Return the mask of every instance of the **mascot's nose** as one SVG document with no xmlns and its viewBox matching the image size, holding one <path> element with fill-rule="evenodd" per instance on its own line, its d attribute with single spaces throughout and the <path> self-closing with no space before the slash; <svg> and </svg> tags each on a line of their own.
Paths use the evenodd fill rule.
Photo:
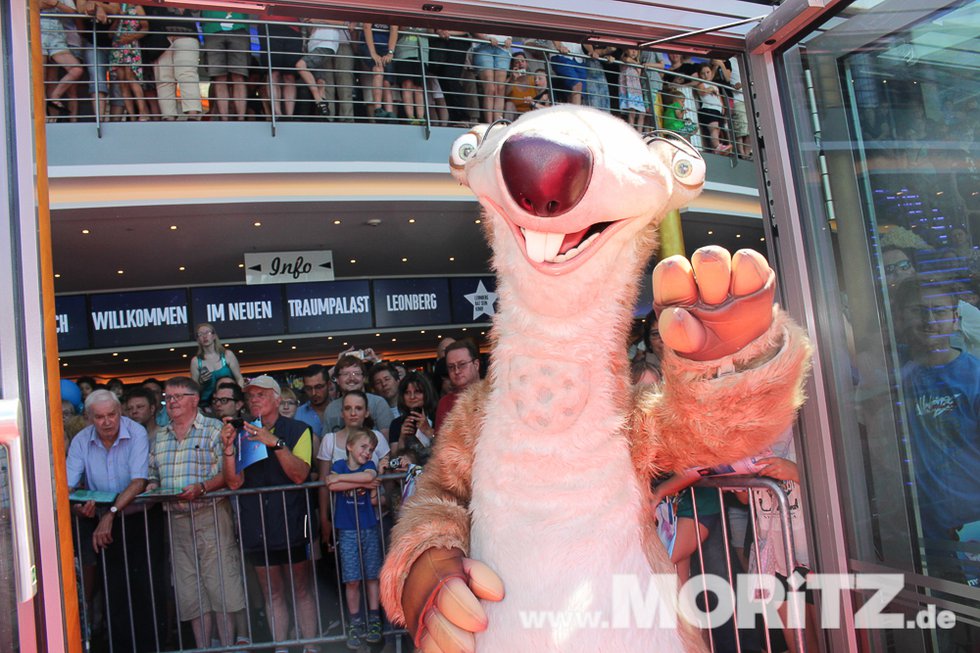
<svg viewBox="0 0 980 653">
<path fill-rule="evenodd" d="M 501 147 L 500 158 L 501 172 L 508 191 L 517 204 L 526 211 L 540 217 L 555 217 L 572 209 L 582 198 L 588 189 L 593 167 L 593 158 L 590 150 L 584 144 L 571 141 L 561 142 L 535 135 L 517 134 L 507 139 Z"/>
</svg>

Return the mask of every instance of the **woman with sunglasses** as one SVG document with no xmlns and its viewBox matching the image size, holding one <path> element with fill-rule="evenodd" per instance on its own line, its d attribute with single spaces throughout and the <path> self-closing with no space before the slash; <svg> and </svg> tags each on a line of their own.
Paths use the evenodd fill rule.
<svg viewBox="0 0 980 653">
<path fill-rule="evenodd" d="M 190 376 L 201 386 L 200 400 L 201 404 L 207 406 L 216 388 L 218 380 L 222 378 L 233 378 L 241 388 L 244 383 L 236 356 L 233 351 L 222 346 L 215 329 L 212 324 L 205 322 L 197 325 L 195 333 L 198 344 L 197 354 L 192 358 L 190 365 Z"/>
</svg>

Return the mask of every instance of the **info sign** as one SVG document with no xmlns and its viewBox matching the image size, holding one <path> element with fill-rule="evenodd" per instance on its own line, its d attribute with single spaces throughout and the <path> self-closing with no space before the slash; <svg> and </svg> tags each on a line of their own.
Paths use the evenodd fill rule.
<svg viewBox="0 0 980 653">
<path fill-rule="evenodd" d="M 247 285 L 297 283 L 327 281 L 334 281 L 334 273 L 332 250 L 321 251 L 301 251 L 254 253 L 244 253 L 244 260 Z"/>
</svg>

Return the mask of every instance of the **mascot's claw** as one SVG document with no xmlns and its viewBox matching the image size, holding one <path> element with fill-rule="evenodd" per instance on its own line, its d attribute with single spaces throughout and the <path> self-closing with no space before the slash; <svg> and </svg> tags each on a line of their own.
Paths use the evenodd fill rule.
<svg viewBox="0 0 980 653">
<path fill-rule="evenodd" d="M 660 333 L 666 345 L 685 357 L 697 361 L 713 360 L 733 354 L 768 330 L 772 320 L 772 304 L 775 288 L 775 275 L 762 255 L 752 250 L 740 250 L 733 257 L 721 247 L 709 246 L 696 251 L 689 262 L 682 256 L 673 256 L 659 263 L 653 272 L 653 289 Z"/>
<path fill-rule="evenodd" d="M 462 653 L 475 650 L 475 639 L 473 633 L 485 630 L 487 626 L 487 617 L 478 599 L 501 601 L 505 593 L 501 579 L 483 563 L 463 557 L 462 552 L 457 549 L 432 548 L 424 552 L 413 565 L 404 585 L 402 601 L 408 629 L 414 636 L 416 646 L 427 653 Z"/>
</svg>

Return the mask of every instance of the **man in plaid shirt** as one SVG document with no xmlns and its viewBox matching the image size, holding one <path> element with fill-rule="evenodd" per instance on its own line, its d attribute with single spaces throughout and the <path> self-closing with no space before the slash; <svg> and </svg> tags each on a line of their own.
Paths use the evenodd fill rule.
<svg viewBox="0 0 980 653">
<path fill-rule="evenodd" d="M 237 546 L 230 504 L 226 498 L 206 499 L 208 493 L 225 487 L 222 466 L 221 422 L 204 416 L 198 410 L 200 386 L 189 377 L 175 377 L 165 383 L 166 408 L 171 422 L 158 432 L 149 459 L 149 489 L 159 487 L 173 491 L 177 500 L 164 504 L 170 516 L 172 539 L 171 544 L 179 620 L 190 621 L 198 647 L 210 647 L 213 625 L 216 620 L 219 639 L 224 647 L 233 644 L 233 614 L 245 608 L 241 560 Z"/>
</svg>

